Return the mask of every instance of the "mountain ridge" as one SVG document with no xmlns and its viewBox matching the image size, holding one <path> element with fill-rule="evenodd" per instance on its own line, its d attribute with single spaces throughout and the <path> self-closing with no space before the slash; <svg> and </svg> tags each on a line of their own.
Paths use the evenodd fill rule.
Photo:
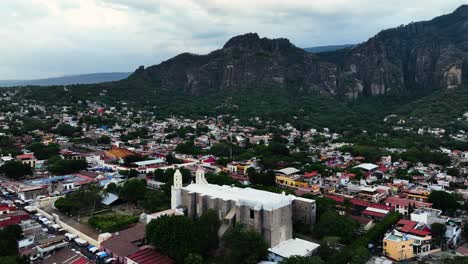
<svg viewBox="0 0 468 264">
<path fill-rule="evenodd" d="M 30 86 L 39 86 L 62 85 L 87 84 L 92 84 L 106 82 L 118 81 L 127 78 L 132 72 L 105 72 L 103 73 L 91 73 L 85 74 L 67 75 L 56 77 L 36 79 L 24 80 L 0 80 L 0 87 Z"/>
<path fill-rule="evenodd" d="M 331 45 L 317 46 L 304 48 L 304 50 L 305 50 L 312 53 L 332 52 L 335 51 L 348 48 L 351 48 L 357 45 L 355 44 L 343 44 L 339 45 Z"/>
<path fill-rule="evenodd" d="M 289 87 L 303 91 L 325 93 L 342 99 L 355 99 L 359 97 L 405 95 L 429 92 L 438 89 L 451 89 L 461 84 L 467 78 L 468 51 L 468 5 L 457 8 L 453 13 L 440 16 L 428 21 L 417 22 L 395 28 L 383 30 L 367 41 L 348 49 L 319 53 L 309 53 L 297 47 L 288 40 L 283 38 L 273 39 L 261 38 L 255 33 L 249 33 L 231 38 L 222 48 L 205 55 L 182 54 L 156 65 L 140 69 L 130 76 L 134 79 L 140 79 L 157 85 L 162 89 L 173 89 L 195 95 L 202 95 L 207 93 L 246 90 L 256 87 L 269 87 L 274 86 Z"/>
</svg>

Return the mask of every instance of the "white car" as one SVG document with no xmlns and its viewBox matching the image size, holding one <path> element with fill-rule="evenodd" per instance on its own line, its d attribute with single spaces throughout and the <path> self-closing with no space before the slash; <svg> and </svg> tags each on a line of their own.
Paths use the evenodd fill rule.
<svg viewBox="0 0 468 264">
<path fill-rule="evenodd" d="M 108 263 L 113 263 L 111 262 L 115 261 L 117 260 L 114 258 L 110 258 L 108 259 L 107 259 L 103 262 Z"/>
</svg>

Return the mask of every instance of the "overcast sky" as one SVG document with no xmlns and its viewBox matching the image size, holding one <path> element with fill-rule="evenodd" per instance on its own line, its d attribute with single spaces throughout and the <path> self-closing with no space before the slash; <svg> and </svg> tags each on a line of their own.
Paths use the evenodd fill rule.
<svg viewBox="0 0 468 264">
<path fill-rule="evenodd" d="M 190 52 L 202 54 L 221 47 L 230 37 L 249 32 L 257 32 L 260 36 L 269 38 L 284 37 L 289 38 L 296 46 L 303 47 L 322 45 L 356 43 L 362 42 L 383 29 L 414 21 L 427 20 L 439 15 L 451 12 L 467 0 L 389 0 L 385 1 L 373 0 L 0 0 L 0 79 L 15 79 L 38 78 L 83 73 L 121 71 L 132 71 L 140 65 L 150 66 L 182 52 Z"/>
</svg>

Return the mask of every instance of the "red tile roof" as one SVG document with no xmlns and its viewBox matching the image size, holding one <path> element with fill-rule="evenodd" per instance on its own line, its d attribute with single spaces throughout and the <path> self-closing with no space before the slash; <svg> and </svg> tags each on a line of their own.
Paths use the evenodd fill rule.
<svg viewBox="0 0 468 264">
<path fill-rule="evenodd" d="M 388 197 L 384 202 L 393 205 L 397 205 L 406 207 L 410 204 L 413 204 L 416 208 L 423 207 L 432 207 L 432 203 L 422 202 L 410 199 L 405 198 L 393 197 Z"/>
<path fill-rule="evenodd" d="M 138 264 L 171 264 L 175 263 L 172 259 L 150 248 L 145 248 L 127 257 Z"/>
<path fill-rule="evenodd" d="M 318 172 L 317 171 L 313 171 L 309 173 L 305 173 L 304 176 L 305 178 L 309 178 L 314 177 L 318 175 Z"/>
<path fill-rule="evenodd" d="M 34 158 L 34 153 L 29 153 L 25 154 L 17 155 L 17 157 L 16 158 L 21 160 L 26 159 L 34 159 L 35 157 Z"/>
<path fill-rule="evenodd" d="M 367 210 L 363 210 L 361 213 L 361 214 L 371 216 L 380 218 L 384 218 L 386 215 L 385 213 L 381 213 Z"/>
</svg>

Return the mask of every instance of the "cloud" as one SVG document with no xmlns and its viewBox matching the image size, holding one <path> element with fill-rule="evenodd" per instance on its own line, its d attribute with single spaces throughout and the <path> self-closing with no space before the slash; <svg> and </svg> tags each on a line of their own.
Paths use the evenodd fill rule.
<svg viewBox="0 0 468 264">
<path fill-rule="evenodd" d="M 158 63 L 182 52 L 190 52 L 204 54 L 221 47 L 232 36 L 249 32 L 256 32 L 263 37 L 286 37 L 298 46 L 303 47 L 318 45 L 353 43 L 362 42 L 383 29 L 421 20 L 427 20 L 435 16 L 450 12 L 466 1 L 452 0 L 440 1 L 436 0 L 392 1 L 357 0 L 235 0 L 81 0 L 77 1 L 59 0 L 2 0 L 0 11 L 0 39 L 0 55 L 2 59 L 0 66 L 0 79 L 21 78 L 36 78 L 76 73 L 122 71 L 132 71 L 140 65 L 150 65 Z"/>
</svg>

